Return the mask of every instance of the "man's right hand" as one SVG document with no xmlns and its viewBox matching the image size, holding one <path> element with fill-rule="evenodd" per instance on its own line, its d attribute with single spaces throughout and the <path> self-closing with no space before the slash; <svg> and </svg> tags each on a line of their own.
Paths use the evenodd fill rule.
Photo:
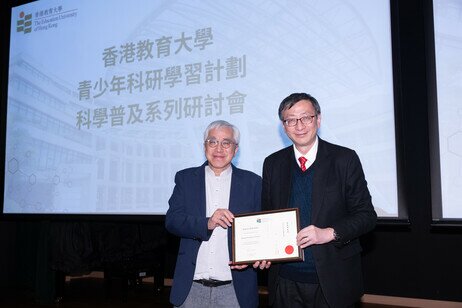
<svg viewBox="0 0 462 308">
<path fill-rule="evenodd" d="M 216 227 L 220 226 L 225 229 L 229 227 L 231 227 L 234 216 L 228 209 L 217 209 L 209 219 L 208 222 L 208 229 L 211 230 L 215 229 Z"/>
</svg>

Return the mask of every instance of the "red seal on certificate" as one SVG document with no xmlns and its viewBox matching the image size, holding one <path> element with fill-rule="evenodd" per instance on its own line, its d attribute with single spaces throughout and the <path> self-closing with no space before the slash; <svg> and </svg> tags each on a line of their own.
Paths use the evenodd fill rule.
<svg viewBox="0 0 462 308">
<path fill-rule="evenodd" d="M 286 254 L 291 255 L 294 251 L 294 249 L 292 245 L 287 245 L 285 248 L 285 250 Z"/>
</svg>

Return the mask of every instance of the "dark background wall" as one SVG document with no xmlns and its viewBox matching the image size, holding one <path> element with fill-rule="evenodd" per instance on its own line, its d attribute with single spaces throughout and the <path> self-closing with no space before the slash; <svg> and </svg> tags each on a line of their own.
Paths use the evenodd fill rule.
<svg viewBox="0 0 462 308">
<path fill-rule="evenodd" d="M 427 9 L 431 1 L 411 1 L 392 1 L 392 5 L 396 7 L 397 35 L 395 39 L 397 69 L 394 76 L 396 81 L 399 125 L 398 137 L 400 141 L 397 145 L 399 149 L 402 182 L 400 187 L 403 193 L 403 205 L 407 209 L 410 223 L 408 227 L 379 226 L 372 234 L 364 238 L 367 251 L 364 256 L 364 268 L 367 293 L 408 297 L 445 300 L 462 301 L 462 228 L 431 227 L 432 218 L 430 161 L 429 120 L 435 114 L 429 114 L 428 109 L 432 92 L 432 68 L 426 65 L 433 59 L 432 51 L 427 50 L 427 46 L 433 42 L 432 38 L 426 35 L 425 31 L 429 18 Z"/>
<path fill-rule="evenodd" d="M 429 109 L 432 79 L 427 62 L 433 57 L 432 51 L 428 52 L 427 45 L 433 41 L 426 33 L 428 19 L 427 10 L 431 5 L 430 0 L 391 0 L 393 10 L 394 32 L 393 38 L 395 69 L 394 73 L 396 110 L 397 140 L 401 208 L 408 213 L 409 223 L 397 224 L 388 222 L 379 224 L 375 230 L 362 238 L 364 249 L 364 274 L 366 293 L 383 295 L 441 300 L 462 301 L 462 227 L 432 227 L 429 125 Z M 23 287 L 34 291 L 45 300 L 54 296 L 54 276 L 50 266 L 51 255 L 50 238 L 50 227 L 54 222 L 37 219 L 31 220 L 3 218 L 0 222 L 0 287 Z M 0 10 L 1 34 L 1 66 L 2 104 L 6 101 L 5 82 L 8 59 L 8 50 L 9 8 L 13 2 L 16 6 L 23 1 L 2 1 Z M 159 241 L 164 243 L 165 273 L 167 277 L 171 277 L 178 240 L 159 231 Z M 162 228 L 163 224 L 162 217 L 142 223 Z M 0 150 L 4 150 L 4 137 L 1 133 Z M 128 224 L 139 229 L 139 222 L 133 221 Z M 89 222 L 93 227 L 101 222 L 93 222 Z M 123 222 L 112 221 L 119 225 Z M 4 131 L 4 120 L 1 127 Z M 3 175 L 3 165 L 0 170 Z"/>
</svg>

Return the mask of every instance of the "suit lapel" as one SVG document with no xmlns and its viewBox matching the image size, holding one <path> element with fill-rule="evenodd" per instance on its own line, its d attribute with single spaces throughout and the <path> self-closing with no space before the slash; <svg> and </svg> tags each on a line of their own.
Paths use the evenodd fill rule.
<svg viewBox="0 0 462 308">
<path fill-rule="evenodd" d="M 281 168 L 278 169 L 282 171 L 281 172 L 280 179 L 284 189 L 281 189 L 281 196 L 279 196 L 281 201 L 278 205 L 279 208 L 289 208 L 292 177 L 292 163 L 295 158 L 295 154 L 292 146 L 286 148 L 284 155 L 286 156 L 281 160 Z"/>
<path fill-rule="evenodd" d="M 238 209 L 240 204 L 241 204 L 240 199 L 240 192 L 242 191 L 241 186 L 242 184 L 240 178 L 241 174 L 233 164 L 232 167 L 231 184 L 230 191 L 229 210 L 234 214 L 239 213 Z M 228 251 L 230 260 L 234 259 L 233 258 L 232 243 L 232 235 L 233 229 L 229 227 L 228 232 Z"/>
<path fill-rule="evenodd" d="M 199 216 L 202 217 L 206 217 L 206 197 L 205 176 L 205 167 L 208 163 L 206 161 L 204 164 L 195 171 L 195 176 L 197 177 L 197 181 L 196 182 L 198 186 L 196 191 L 199 192 Z M 191 193 L 195 193 L 194 191 Z"/>
<path fill-rule="evenodd" d="M 315 164 L 315 169 L 313 179 L 312 202 L 312 224 L 316 222 L 323 202 L 330 166 L 331 168 L 331 158 L 326 148 L 326 143 L 319 138 L 318 150 L 316 159 Z"/>
<path fill-rule="evenodd" d="M 239 201 L 240 191 L 242 191 L 241 187 L 240 186 L 242 185 L 240 179 L 239 181 L 240 174 L 236 167 L 233 164 L 232 167 L 231 186 L 230 191 L 229 209 L 232 213 L 236 213 L 240 211 L 238 211 L 240 202 Z"/>
</svg>

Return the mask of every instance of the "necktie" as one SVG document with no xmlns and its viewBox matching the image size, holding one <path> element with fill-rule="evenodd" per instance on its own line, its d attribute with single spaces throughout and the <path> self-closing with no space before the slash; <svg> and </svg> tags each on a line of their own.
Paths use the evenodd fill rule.
<svg viewBox="0 0 462 308">
<path fill-rule="evenodd" d="M 304 157 L 303 156 L 299 157 L 299 161 L 301 166 L 301 170 L 304 172 L 306 171 L 306 167 L 305 164 L 307 161 L 308 160 Z"/>
</svg>

